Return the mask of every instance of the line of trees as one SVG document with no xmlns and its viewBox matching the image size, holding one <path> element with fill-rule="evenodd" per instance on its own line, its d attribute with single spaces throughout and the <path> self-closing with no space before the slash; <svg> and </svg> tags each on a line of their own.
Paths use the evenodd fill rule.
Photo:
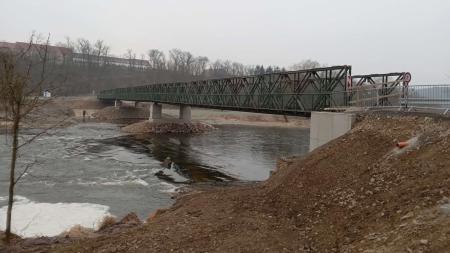
<svg viewBox="0 0 450 253">
<path fill-rule="evenodd" d="M 234 76 L 253 75 L 284 71 L 284 67 L 276 66 L 248 65 L 228 60 L 219 60 L 211 61 L 207 56 L 195 56 L 190 52 L 178 49 L 173 49 L 166 53 L 158 49 L 149 49 L 146 55 L 142 54 L 138 57 L 132 49 L 128 49 L 121 57 L 114 57 L 111 53 L 110 46 L 101 39 L 94 42 L 81 38 L 74 40 L 68 38 L 64 41 L 55 45 L 71 49 L 76 57 L 65 61 L 60 67 L 60 71 L 68 74 L 68 78 L 64 86 L 58 91 L 58 95 L 71 95 L 92 94 L 104 89 L 155 83 L 186 81 L 202 79 L 219 78 Z M 288 70 L 294 70 L 319 67 L 319 62 L 307 60 L 290 66 Z"/>
<path fill-rule="evenodd" d="M 249 66 L 228 60 L 222 60 L 210 61 L 208 57 L 204 56 L 194 56 L 192 53 L 175 48 L 169 51 L 167 55 L 162 51 L 158 49 L 152 49 L 148 50 L 147 55 L 141 54 L 140 59 L 132 49 L 128 49 L 126 53 L 120 57 L 128 62 L 128 67 L 133 70 L 139 69 L 164 70 L 178 72 L 187 73 L 193 76 L 203 76 L 207 75 L 208 77 L 260 74 L 286 70 L 277 66 L 269 66 L 265 69 L 263 65 Z M 91 66 L 100 66 L 113 64 L 107 60 L 113 56 L 110 53 L 110 47 L 102 40 L 98 40 L 94 42 L 81 38 L 74 40 L 66 37 L 66 41 L 62 43 L 57 43 L 58 46 L 69 48 L 82 57 L 84 65 Z M 147 63 L 142 66 L 136 66 L 138 61 Z"/>
</svg>

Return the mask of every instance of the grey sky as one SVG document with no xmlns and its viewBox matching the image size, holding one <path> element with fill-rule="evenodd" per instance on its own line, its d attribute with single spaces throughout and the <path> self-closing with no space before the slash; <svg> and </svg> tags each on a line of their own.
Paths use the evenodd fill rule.
<svg viewBox="0 0 450 253">
<path fill-rule="evenodd" d="M 353 74 L 400 71 L 411 71 L 414 83 L 450 83 L 450 0 L 316 0 L 312 1 L 300 0 L 177 0 L 121 0 L 0 0 L 0 41 L 24 41 L 33 30 L 42 33 L 51 33 L 52 42 L 63 41 L 65 36 L 73 38 L 83 37 L 90 40 L 103 39 L 110 45 L 113 54 L 122 55 L 130 47 L 140 55 L 153 47 L 166 51 L 172 48 L 187 50 L 196 55 L 208 56 L 211 60 L 228 59 L 248 64 L 258 64 L 287 66 L 305 59 L 313 59 L 328 65 L 353 65 Z"/>
</svg>

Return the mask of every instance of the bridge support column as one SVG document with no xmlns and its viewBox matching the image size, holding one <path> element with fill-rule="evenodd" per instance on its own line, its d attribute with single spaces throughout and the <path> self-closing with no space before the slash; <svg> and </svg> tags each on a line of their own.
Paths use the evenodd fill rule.
<svg viewBox="0 0 450 253">
<path fill-rule="evenodd" d="M 149 120 L 160 119 L 162 118 L 162 105 L 157 103 L 153 103 L 150 108 L 150 115 Z"/>
<path fill-rule="evenodd" d="M 117 108 L 121 106 L 122 102 L 121 100 L 115 100 L 114 105 L 115 108 Z"/>
<path fill-rule="evenodd" d="M 191 121 L 191 106 L 181 105 L 180 104 L 179 119 L 184 121 L 189 122 Z"/>
</svg>

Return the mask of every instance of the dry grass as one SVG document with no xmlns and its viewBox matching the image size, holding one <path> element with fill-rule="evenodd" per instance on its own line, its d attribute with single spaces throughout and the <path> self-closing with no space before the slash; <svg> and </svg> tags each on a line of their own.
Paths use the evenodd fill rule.
<svg viewBox="0 0 450 253">
<path fill-rule="evenodd" d="M 99 231 L 103 230 L 116 224 L 117 222 L 116 218 L 112 216 L 105 216 L 99 225 L 98 230 Z"/>
<path fill-rule="evenodd" d="M 89 228 L 83 227 L 80 225 L 75 225 L 67 231 L 63 232 L 60 236 L 64 237 L 75 238 L 90 238 L 95 237 L 95 232 L 94 230 Z"/>
</svg>

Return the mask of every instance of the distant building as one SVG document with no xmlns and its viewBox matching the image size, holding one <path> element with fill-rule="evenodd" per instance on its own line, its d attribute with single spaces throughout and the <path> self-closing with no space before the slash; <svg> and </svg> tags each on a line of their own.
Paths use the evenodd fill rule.
<svg viewBox="0 0 450 253">
<path fill-rule="evenodd" d="M 20 42 L 11 43 L 7 42 L 0 42 L 0 51 L 6 51 L 8 50 L 14 53 L 22 52 L 29 49 L 28 54 L 36 54 L 40 52 L 44 52 L 45 48 L 47 51 L 47 58 L 50 62 L 52 61 L 57 64 L 63 64 L 73 60 L 71 59 L 73 52 L 73 50 L 69 48 L 55 46 L 38 44 L 32 44 L 30 49 L 30 43 Z"/>
<path fill-rule="evenodd" d="M 0 42 L 0 51 L 4 51 L 14 49 L 15 47 L 15 43 L 4 42 Z"/>
<path fill-rule="evenodd" d="M 103 56 L 89 55 L 78 53 L 73 53 L 73 55 L 72 59 L 74 63 L 83 64 L 91 63 L 94 64 L 102 66 L 103 65 L 113 65 L 118 66 L 138 68 L 142 69 L 146 69 L 150 67 L 150 64 L 148 60 L 134 59 L 129 59 L 110 56 Z"/>
<path fill-rule="evenodd" d="M 46 89 L 43 93 L 43 97 L 48 98 L 52 97 L 51 96 L 51 92 L 47 90 Z"/>
<path fill-rule="evenodd" d="M 47 46 L 47 50 L 48 58 L 49 62 L 53 62 L 59 65 L 68 63 L 83 64 L 92 64 L 101 66 L 104 65 L 111 65 L 127 67 L 139 69 L 146 69 L 150 67 L 150 63 L 148 60 L 136 59 L 131 59 L 109 56 L 99 56 L 92 54 L 88 54 L 76 53 L 70 48 L 56 46 L 36 44 L 32 44 L 30 49 L 28 53 L 33 54 L 44 51 Z M 5 42 L 0 42 L 0 51 L 10 51 L 14 53 L 20 52 L 29 49 L 30 44 L 25 42 L 17 42 L 13 43 Z"/>
</svg>

